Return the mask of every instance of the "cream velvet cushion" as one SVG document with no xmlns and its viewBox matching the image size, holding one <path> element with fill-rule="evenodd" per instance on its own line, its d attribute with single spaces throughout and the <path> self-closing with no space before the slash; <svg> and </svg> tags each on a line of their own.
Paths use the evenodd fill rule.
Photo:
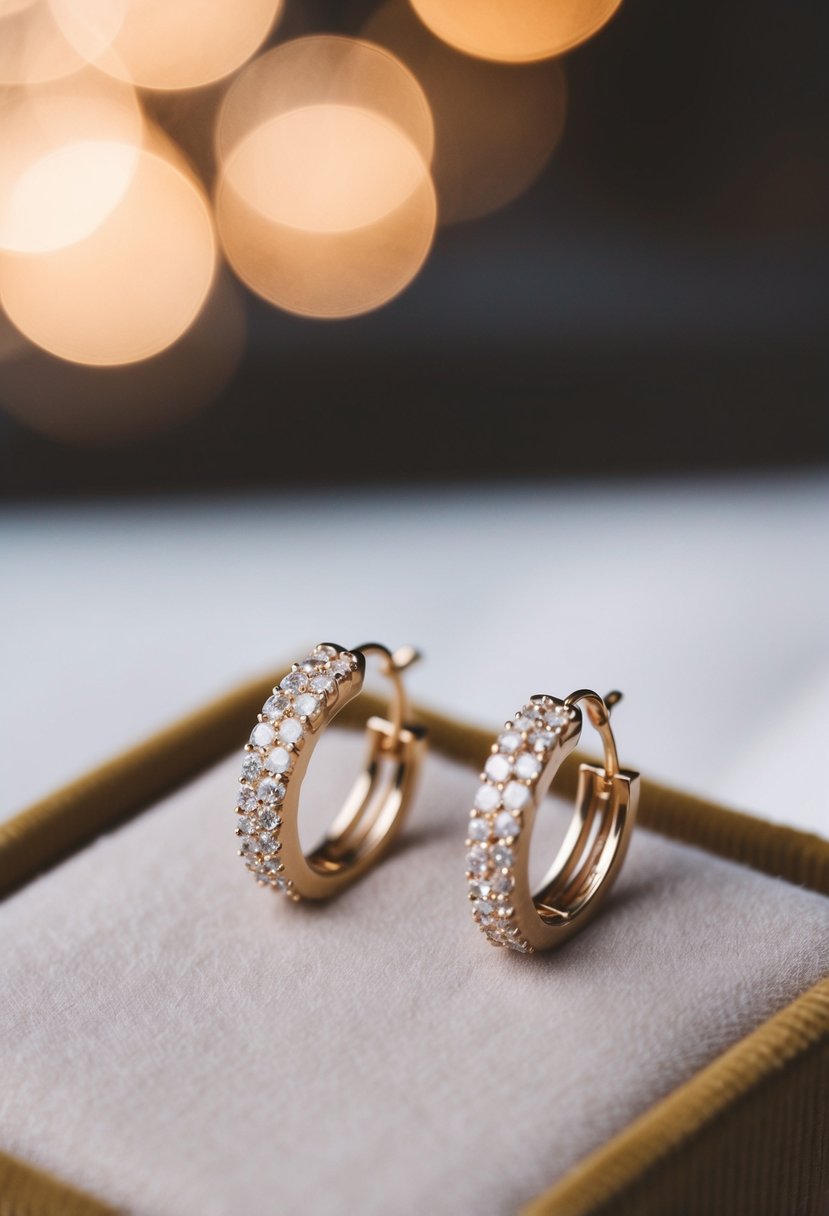
<svg viewBox="0 0 829 1216">
<path fill-rule="evenodd" d="M 235 856 L 231 811 L 238 760 L 228 761 L 23 889 L 0 907 L 0 1033 L 0 1145 L 129 1211 L 164 1216 L 287 1212 L 326 1213 L 508 1213 L 550 1185 L 582 1157 L 829 971 L 829 899 L 639 830 L 614 895 L 601 916 L 561 952 L 527 958 L 489 947 L 470 921 L 463 875 L 463 830 L 477 778 L 470 769 L 431 755 L 403 843 L 379 868 L 329 906 L 297 906 L 254 885 Z M 311 767 L 314 804 L 334 810 L 344 791 L 344 770 L 358 765 L 363 743 L 357 735 L 332 730 Z"/>
</svg>

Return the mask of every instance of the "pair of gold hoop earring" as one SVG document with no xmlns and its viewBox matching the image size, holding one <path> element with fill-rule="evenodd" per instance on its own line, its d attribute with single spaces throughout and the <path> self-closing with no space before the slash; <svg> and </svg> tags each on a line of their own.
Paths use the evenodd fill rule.
<svg viewBox="0 0 829 1216">
<path fill-rule="evenodd" d="M 322 643 L 292 668 L 265 703 L 246 747 L 236 805 L 236 830 L 241 858 L 257 882 L 297 899 L 325 900 L 349 885 L 383 856 L 403 826 L 426 748 L 426 728 L 411 722 L 402 674 L 420 655 L 410 646 L 392 652 L 378 643 L 368 643 L 349 651 L 338 645 Z M 602 696 L 583 688 L 563 699 L 537 694 L 509 721 L 493 743 L 474 796 L 466 836 L 466 879 L 474 920 L 491 944 L 525 953 L 556 947 L 581 928 L 600 907 L 623 863 L 636 815 L 640 775 L 620 768 L 609 713 L 621 694 Z M 392 687 L 387 718 L 371 716 L 366 723 L 369 753 L 365 768 L 321 844 L 307 855 L 300 845 L 298 822 L 300 788 L 316 743 L 325 728 L 363 689 L 368 659 L 377 658 Z M 535 893 L 528 880 L 530 843 L 537 812 L 561 764 L 576 747 L 583 726 L 583 710 L 602 740 L 604 766 L 581 764 L 574 814 L 562 845 Z"/>
</svg>

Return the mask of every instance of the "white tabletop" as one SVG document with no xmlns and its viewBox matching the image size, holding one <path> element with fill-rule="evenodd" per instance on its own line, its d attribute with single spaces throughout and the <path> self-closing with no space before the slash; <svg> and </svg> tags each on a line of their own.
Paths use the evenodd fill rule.
<svg viewBox="0 0 829 1216">
<path fill-rule="evenodd" d="M 535 691 L 564 695 L 577 687 L 622 688 L 627 697 L 614 716 L 622 763 L 775 820 L 829 834 L 829 809 L 824 784 L 814 779 L 829 737 L 827 517 L 829 478 L 819 475 L 650 484 L 528 486 L 374 493 L 298 493 L 252 499 L 14 508 L 1 517 L 4 627 L 0 635 L 5 694 L 0 705 L 4 816 L 215 694 L 318 641 L 416 643 L 428 657 L 410 676 L 413 696 L 469 719 L 498 723 Z"/>
</svg>

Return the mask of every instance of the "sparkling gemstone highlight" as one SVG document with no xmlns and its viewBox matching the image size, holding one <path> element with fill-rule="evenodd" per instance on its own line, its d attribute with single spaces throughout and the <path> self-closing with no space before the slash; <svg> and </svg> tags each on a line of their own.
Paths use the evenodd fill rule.
<svg viewBox="0 0 829 1216">
<path fill-rule="evenodd" d="M 250 742 L 256 747 L 263 748 L 268 746 L 274 741 L 274 730 L 268 723 L 260 722 L 254 728 L 250 737 Z"/>
<path fill-rule="evenodd" d="M 503 802 L 505 807 L 510 810 L 519 810 L 525 807 L 530 800 L 531 796 L 529 788 L 516 781 L 512 781 L 506 787 L 503 794 Z"/>
<path fill-rule="evenodd" d="M 306 674 L 301 671 L 296 671 L 289 674 L 281 680 L 280 687 L 284 690 L 292 694 L 296 694 L 304 692 L 308 683 Z"/>
<path fill-rule="evenodd" d="M 280 746 L 273 749 L 269 754 L 266 761 L 266 766 L 269 771 L 276 774 L 284 774 L 292 767 L 293 757 L 291 753 L 285 748 Z"/>
<path fill-rule="evenodd" d="M 263 715 L 271 721 L 276 721 L 290 708 L 291 702 L 290 698 L 282 693 L 274 693 L 265 703 L 263 707 Z"/>
<path fill-rule="evenodd" d="M 284 718 L 280 724 L 278 730 L 278 734 L 279 740 L 283 743 L 291 745 L 296 744 L 303 736 L 303 731 L 302 724 L 295 718 Z"/>
<path fill-rule="evenodd" d="M 469 881 L 469 891 L 477 898 L 482 899 L 486 899 L 490 896 L 492 888 L 489 881 L 477 879 Z"/>
<path fill-rule="evenodd" d="M 241 774 L 244 780 L 250 782 L 255 782 L 262 772 L 263 768 L 261 758 L 255 754 L 248 754 L 243 762 Z"/>
<path fill-rule="evenodd" d="M 300 670 L 308 674 L 312 674 L 318 671 L 320 667 L 325 661 L 323 656 L 313 654 L 304 659 L 299 665 Z"/>
<path fill-rule="evenodd" d="M 517 777 L 523 780 L 531 780 L 537 777 L 541 770 L 541 763 L 537 757 L 528 753 L 524 753 L 517 758 L 515 763 L 514 770 Z"/>
<path fill-rule="evenodd" d="M 479 817 L 472 817 L 469 822 L 467 835 L 469 839 L 477 841 L 484 841 L 488 839 L 490 832 L 490 826 L 486 819 Z"/>
<path fill-rule="evenodd" d="M 523 740 L 521 735 L 515 731 L 506 731 L 499 736 L 498 743 L 499 747 L 502 752 L 509 754 L 516 752 L 522 746 Z"/>
<path fill-rule="evenodd" d="M 310 681 L 309 686 L 312 691 L 323 696 L 332 695 L 336 690 L 336 680 L 330 675 L 324 673 L 313 677 Z"/>
<path fill-rule="evenodd" d="M 533 733 L 529 736 L 528 741 L 530 745 L 536 752 L 541 753 L 548 751 L 555 745 L 556 737 L 551 731 L 541 731 Z"/>
<path fill-rule="evenodd" d="M 474 805 L 476 809 L 485 813 L 493 811 L 499 807 L 501 799 L 498 792 L 493 785 L 481 785 L 478 790 L 474 801 Z"/>
<path fill-rule="evenodd" d="M 497 835 L 504 839 L 513 838 L 517 838 L 520 833 L 521 828 L 519 823 L 516 818 L 507 812 L 503 812 L 496 817 L 495 824 L 495 830 Z"/>
<path fill-rule="evenodd" d="M 243 811 L 251 811 L 255 808 L 257 801 L 257 796 L 254 789 L 246 785 L 241 785 L 237 793 L 237 800 L 236 804 L 239 809 Z"/>
<path fill-rule="evenodd" d="M 508 845 L 499 843 L 493 846 L 491 853 L 493 865 L 500 869 L 506 869 L 511 867 L 514 862 L 514 855 L 513 851 Z"/>
<path fill-rule="evenodd" d="M 267 806 L 260 809 L 259 816 L 259 822 L 261 827 L 267 831 L 271 831 L 277 828 L 281 825 L 281 819 L 275 810 Z"/>
<path fill-rule="evenodd" d="M 295 705 L 296 712 L 302 717 L 313 718 L 321 710 L 321 702 L 317 697 L 309 693 L 304 693 L 296 698 Z"/>
<path fill-rule="evenodd" d="M 480 845 L 475 845 L 467 854 L 466 860 L 468 869 L 474 873 L 481 873 L 485 872 L 489 864 L 489 853 L 487 849 Z"/>
<path fill-rule="evenodd" d="M 489 779 L 497 784 L 504 783 L 512 773 L 512 762 L 504 755 L 496 753 L 490 756 L 485 765 L 485 774 Z"/>
<path fill-rule="evenodd" d="M 283 800 L 287 789 L 283 783 L 267 778 L 260 782 L 257 792 L 260 801 L 266 805 L 273 805 Z"/>
</svg>

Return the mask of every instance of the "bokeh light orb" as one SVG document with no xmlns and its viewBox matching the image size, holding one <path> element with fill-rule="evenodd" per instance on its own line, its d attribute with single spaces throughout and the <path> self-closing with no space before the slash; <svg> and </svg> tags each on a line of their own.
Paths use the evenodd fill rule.
<svg viewBox="0 0 829 1216">
<path fill-rule="evenodd" d="M 128 188 L 134 172 L 144 131 L 144 121 L 133 88 L 88 68 L 71 76 L 33 89 L 13 89 L 0 96 L 0 249 L 33 253 L 56 249 L 87 237 L 114 209 Z"/>
<path fill-rule="evenodd" d="M 86 59 L 70 42 L 55 19 L 48 0 L 0 0 L 0 85 L 30 85 L 55 80 L 78 71 L 85 65 Z"/>
<path fill-rule="evenodd" d="M 436 198 L 431 177 L 415 146 L 396 128 L 369 112 L 350 111 L 346 123 L 333 123 L 326 107 L 315 107 L 311 118 L 319 121 L 322 134 L 317 143 L 311 120 L 293 123 L 287 135 L 303 133 L 305 145 L 295 159 L 286 154 L 286 133 L 276 119 L 251 133 L 227 163 L 216 196 L 216 217 L 225 254 L 239 277 L 257 294 L 283 309 L 308 317 L 332 318 L 356 315 L 379 307 L 401 292 L 419 272 L 431 247 L 436 224 Z M 341 175 L 340 151 L 335 152 L 333 165 L 325 163 L 325 153 L 334 124 L 363 139 L 368 146 L 355 156 L 355 163 L 369 163 L 373 179 L 382 156 L 401 176 L 381 191 L 386 200 L 400 193 L 400 180 L 414 184 L 403 199 L 384 214 L 378 212 L 377 199 L 362 185 L 328 207 L 321 200 L 327 181 L 335 182 Z M 276 204 L 262 212 L 244 195 L 251 166 L 268 163 L 277 181 L 287 165 L 315 154 L 318 171 L 304 184 L 295 177 L 288 192 L 273 191 Z M 303 218 L 300 224 L 282 223 L 270 216 L 276 212 Z M 260 178 L 249 194 L 257 202 L 268 189 Z M 275 144 L 286 158 L 280 163 L 269 158 Z M 379 155 L 371 157 L 372 145 Z"/>
<path fill-rule="evenodd" d="M 241 291 L 227 271 L 218 275 L 199 316 L 181 338 L 159 354 L 138 363 L 104 367 L 90 366 L 53 358 L 17 334 L 17 342 L 0 367 L 0 407 L 21 424 L 57 442 L 77 447 L 110 447 L 133 443 L 182 425 L 200 413 L 219 397 L 237 368 L 245 349 L 246 327 Z M 0 312 L 0 361 L 3 357 L 3 320 Z"/>
<path fill-rule="evenodd" d="M 414 278 L 428 255 L 436 225 L 436 198 L 429 167 L 433 144 L 433 125 L 427 101 L 410 72 L 389 52 L 356 40 L 314 36 L 283 45 L 251 65 L 230 88 L 218 122 L 217 145 L 221 169 L 216 192 L 216 217 L 225 254 L 239 277 L 263 298 L 289 311 L 313 317 L 344 317 L 371 310 L 393 298 Z"/>
<path fill-rule="evenodd" d="M 0 0 L 0 22 L 4 19 L 18 14 L 27 9 L 31 9 L 37 0 Z"/>
<path fill-rule="evenodd" d="M 424 163 L 416 148 L 397 127 L 374 112 L 349 106 L 327 104 L 302 107 L 271 118 L 242 140 L 225 164 L 225 181 L 267 220 L 301 230 L 336 233 L 374 224 L 399 207 L 414 192 L 424 175 Z"/>
<path fill-rule="evenodd" d="M 621 0 L 411 0 L 412 6 L 425 25 L 444 41 L 470 55 L 503 62 L 524 63 L 555 56 L 573 48 L 593 35 L 611 18 L 621 4 Z"/>
<path fill-rule="evenodd" d="M 243 69 L 230 85 L 217 119 L 216 148 L 218 161 L 223 162 L 246 135 L 270 119 L 306 106 L 345 106 L 376 113 L 402 130 L 429 164 L 434 146 L 434 125 L 428 101 L 415 75 L 390 51 L 362 40 L 330 35 L 317 35 L 294 39 L 267 52 Z"/>
<path fill-rule="evenodd" d="M 90 236 L 73 244 L 41 254 L 4 254 L 0 259 L 0 299 L 11 321 L 34 343 L 64 359 L 100 366 L 126 363 L 150 357 L 173 343 L 190 326 L 204 303 L 214 275 L 216 259 L 215 237 L 209 208 L 202 191 L 181 166 L 146 147 L 139 152 L 129 187 L 116 207 Z"/>
<path fill-rule="evenodd" d="M 526 190 L 546 167 L 563 133 L 567 107 L 567 90 L 563 67 L 556 60 L 519 66 L 488 61 L 466 55 L 437 38 L 419 20 L 406 0 L 389 0 L 373 13 L 363 30 L 366 37 L 394 52 L 412 71 L 425 91 L 435 124 L 435 150 L 432 169 L 438 195 L 440 223 L 445 224 L 478 218 L 501 208 Z"/>
<path fill-rule="evenodd" d="M 221 79 L 244 64 L 264 42 L 279 17 L 282 0 L 149 0 L 51 0 L 51 11 L 64 36 L 82 58 L 145 88 L 171 90 L 199 87 Z"/>
<path fill-rule="evenodd" d="M 28 345 L 25 339 L 18 329 L 14 326 L 6 315 L 2 308 L 0 308 L 0 378 L 2 377 L 3 365 L 6 361 L 15 357 Z"/>
</svg>

